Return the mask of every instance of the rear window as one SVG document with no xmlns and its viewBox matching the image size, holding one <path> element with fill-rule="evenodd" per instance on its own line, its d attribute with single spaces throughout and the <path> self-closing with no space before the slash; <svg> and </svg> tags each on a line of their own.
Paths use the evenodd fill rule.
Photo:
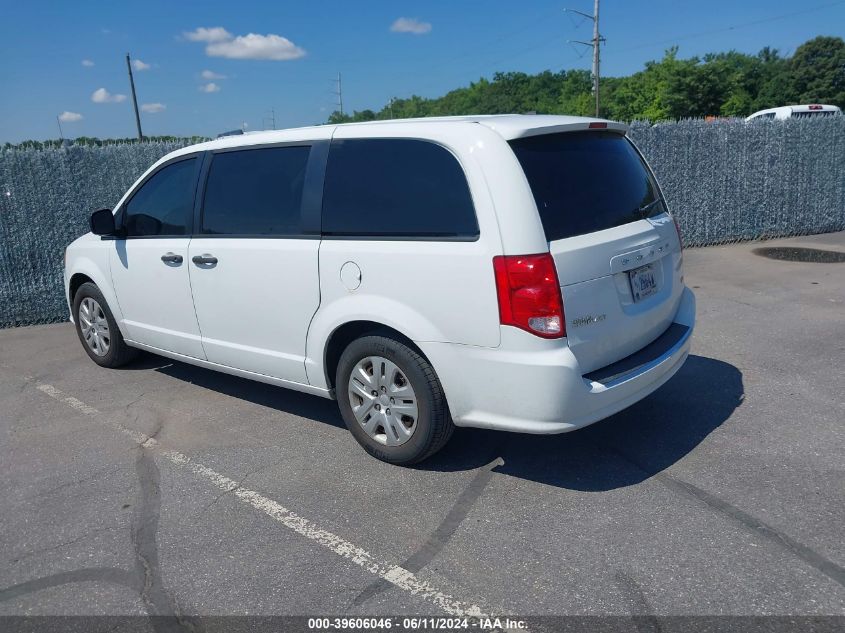
<svg viewBox="0 0 845 633">
<path fill-rule="evenodd" d="M 468 184 L 462 168 L 456 158 L 445 148 L 430 142 L 413 139 L 353 139 L 332 141 L 329 154 L 324 187 L 322 229 L 323 235 L 411 239 L 448 239 L 471 240 L 477 238 L 479 232 Z"/>
<path fill-rule="evenodd" d="M 633 145 L 622 135 L 609 132 L 569 132 L 517 139 L 510 142 L 530 184 L 547 240 L 552 241 L 610 228 L 663 213 L 666 209 L 653 178 Z"/>
<path fill-rule="evenodd" d="M 792 118 L 809 118 L 829 116 L 834 116 L 840 114 L 840 112 L 833 110 L 813 110 L 809 111 L 800 111 L 791 113 Z"/>
</svg>

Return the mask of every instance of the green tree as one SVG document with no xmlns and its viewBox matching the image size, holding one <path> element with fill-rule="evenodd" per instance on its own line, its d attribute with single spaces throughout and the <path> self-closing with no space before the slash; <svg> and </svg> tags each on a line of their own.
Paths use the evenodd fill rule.
<svg viewBox="0 0 845 633">
<path fill-rule="evenodd" d="M 782 57 L 777 50 L 766 46 L 756 56 L 731 51 L 684 59 L 678 58 L 678 47 L 668 48 L 661 59 L 647 62 L 642 70 L 626 77 L 606 77 L 601 80 L 601 116 L 630 122 L 636 119 L 660 120 L 710 116 L 743 117 L 759 109 L 800 102 L 822 102 L 845 106 L 845 41 L 837 37 L 817 37 L 803 44 L 790 59 Z M 329 118 L 329 123 L 378 119 L 477 114 L 518 113 L 530 112 L 589 116 L 595 112 L 590 74 L 587 70 L 571 69 L 559 72 L 546 71 L 533 75 L 520 72 L 497 72 L 491 79 L 483 78 L 433 99 L 416 96 L 395 100 L 378 111 L 364 110 L 342 115 L 335 111 Z"/>
<path fill-rule="evenodd" d="M 801 45 L 795 52 L 789 63 L 789 75 L 795 95 L 801 103 L 819 102 L 837 105 L 845 108 L 845 41 L 838 37 L 819 36 Z"/>
<path fill-rule="evenodd" d="M 564 73 L 561 84 L 557 111 L 563 114 L 586 116 L 594 113 L 594 98 L 592 94 L 592 79 L 589 71 L 583 70 L 569 70 Z M 604 87 L 604 81 L 600 87 Z"/>
<path fill-rule="evenodd" d="M 686 97 L 687 67 L 696 64 L 697 60 L 677 60 L 677 47 L 668 49 L 660 62 L 651 61 L 646 63 L 645 70 L 619 79 L 610 99 L 603 99 L 602 116 L 627 121 L 638 119 L 660 120 L 679 116 L 678 112 L 683 112 L 691 108 Z"/>
<path fill-rule="evenodd" d="M 353 117 L 348 114 L 342 113 L 339 111 L 333 111 L 328 118 L 328 124 L 336 124 L 345 123 L 353 121 Z"/>
<path fill-rule="evenodd" d="M 760 83 L 753 97 L 751 112 L 787 104 L 795 101 L 797 97 L 789 73 L 789 60 L 780 56 L 777 50 L 766 47 L 758 53 L 757 57 L 760 61 Z"/>
</svg>

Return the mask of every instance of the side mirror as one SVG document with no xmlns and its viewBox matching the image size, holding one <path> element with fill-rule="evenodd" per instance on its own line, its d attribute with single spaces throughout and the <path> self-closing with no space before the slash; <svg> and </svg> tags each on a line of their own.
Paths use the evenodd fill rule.
<svg viewBox="0 0 845 633">
<path fill-rule="evenodd" d="M 96 235 L 105 236 L 111 236 L 117 234 L 114 217 L 111 209 L 103 208 L 93 212 L 90 217 L 90 224 L 91 232 Z"/>
</svg>

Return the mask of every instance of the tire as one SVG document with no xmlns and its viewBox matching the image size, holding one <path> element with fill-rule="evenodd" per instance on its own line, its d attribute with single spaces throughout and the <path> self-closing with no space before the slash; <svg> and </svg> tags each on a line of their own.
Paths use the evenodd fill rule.
<svg viewBox="0 0 845 633">
<path fill-rule="evenodd" d="M 73 312 L 76 331 L 83 348 L 91 359 L 97 364 L 103 367 L 116 368 L 125 365 L 137 357 L 139 351 L 126 345 L 111 311 L 100 290 L 94 283 L 86 282 L 79 287 L 73 299 Z M 100 344 L 90 344 L 86 338 L 86 332 L 90 332 L 90 328 L 86 328 L 85 324 L 90 322 L 92 313 L 98 332 L 95 338 Z M 104 320 L 108 329 L 102 327 Z"/>
<path fill-rule="evenodd" d="M 368 335 L 351 342 L 339 359 L 335 383 L 337 398 L 342 417 L 353 436 L 369 454 L 382 461 L 399 465 L 409 465 L 423 461 L 444 447 L 455 430 L 442 387 L 431 364 L 417 352 L 401 342 L 385 336 Z M 362 394 L 362 389 L 380 393 L 367 401 Z M 415 401 L 416 414 L 412 416 L 414 409 L 411 400 Z M 405 437 L 404 432 L 410 432 L 410 438 Z M 402 432 L 399 424 L 406 428 Z"/>
</svg>

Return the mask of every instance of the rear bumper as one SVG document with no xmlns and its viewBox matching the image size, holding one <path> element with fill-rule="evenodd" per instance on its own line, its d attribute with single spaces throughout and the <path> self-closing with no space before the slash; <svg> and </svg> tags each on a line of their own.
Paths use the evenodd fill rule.
<svg viewBox="0 0 845 633">
<path fill-rule="evenodd" d="M 540 434 L 571 431 L 610 416 L 644 398 L 669 380 L 680 368 L 688 356 L 695 317 L 695 296 L 689 289 L 685 289 L 672 325 L 661 337 L 635 354 L 612 365 L 585 375 L 580 369 L 576 358 L 565 343 L 544 340 L 514 328 L 502 327 L 502 345 L 494 349 L 439 343 L 420 343 L 420 347 L 432 363 L 444 387 L 455 425 Z"/>
</svg>

